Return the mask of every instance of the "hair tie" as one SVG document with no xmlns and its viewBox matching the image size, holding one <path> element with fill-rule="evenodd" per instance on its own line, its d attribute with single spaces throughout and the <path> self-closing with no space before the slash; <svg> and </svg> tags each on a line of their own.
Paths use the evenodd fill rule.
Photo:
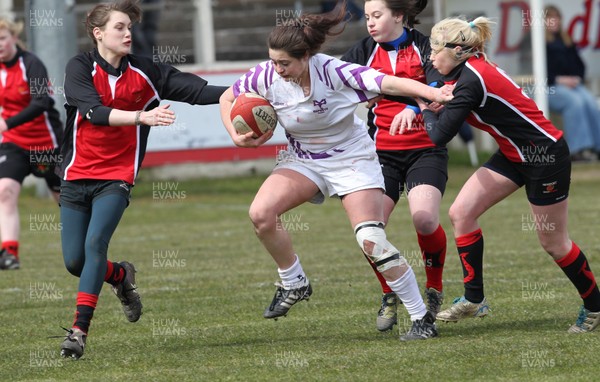
<svg viewBox="0 0 600 382">
<path fill-rule="evenodd" d="M 475 24 L 472 20 L 470 23 L 469 21 L 469 25 L 471 28 L 475 28 Z"/>
</svg>

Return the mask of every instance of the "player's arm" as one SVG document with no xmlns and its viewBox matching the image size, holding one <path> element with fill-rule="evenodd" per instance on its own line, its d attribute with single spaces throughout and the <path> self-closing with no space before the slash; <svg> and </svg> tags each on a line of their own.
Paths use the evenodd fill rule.
<svg viewBox="0 0 600 382">
<path fill-rule="evenodd" d="M 410 79 L 394 77 L 395 76 L 385 75 L 381 81 L 381 92 L 384 94 L 397 95 L 401 95 L 413 97 L 418 97 L 431 100 L 442 104 L 450 101 L 453 97 L 448 87 L 438 88 L 434 88 L 417 81 Z"/>
<path fill-rule="evenodd" d="M 234 100 L 235 100 L 232 88 L 230 86 L 221 96 L 219 101 L 220 107 L 220 113 L 223 124 L 233 141 L 237 144 L 236 139 L 238 134 L 237 133 L 230 118 L 230 113 Z"/>
<path fill-rule="evenodd" d="M 351 48 L 340 58 L 343 61 L 357 64 L 367 66 L 371 53 L 375 50 L 376 42 L 370 37 L 366 37 Z M 367 106 L 369 108 L 373 106 L 378 100 L 382 98 L 408 105 L 417 106 L 416 102 L 411 97 L 387 95 L 383 95 L 370 101 Z"/>
<path fill-rule="evenodd" d="M 483 96 L 483 90 L 479 82 L 472 81 L 464 84 L 456 86 L 454 99 L 445 105 L 443 112 L 438 114 L 428 109 L 428 105 L 420 101 L 420 106 L 422 111 L 425 124 L 425 128 L 432 142 L 439 146 L 447 144 L 458 132 L 460 128 L 471 111 L 479 105 Z"/>
<path fill-rule="evenodd" d="M 129 111 L 112 108 L 108 120 L 108 125 L 113 126 L 147 125 L 148 126 L 167 126 L 171 124 L 175 121 L 175 113 L 169 109 L 170 105 L 166 104 L 164 105 L 160 105 L 153 109 L 148 111 L 139 110 L 137 111 Z"/>
<path fill-rule="evenodd" d="M 189 103 L 189 104 L 204 105 L 216 104 L 220 102 L 220 97 L 227 88 L 227 86 L 222 86 L 208 85 L 207 81 L 196 74 L 183 72 L 169 65 L 159 64 L 154 67 L 158 67 L 157 90 L 161 98 L 171 100 Z"/>
<path fill-rule="evenodd" d="M 93 79 L 91 74 L 92 70 L 91 62 L 87 62 L 87 57 L 80 55 L 71 59 L 67 64 L 64 85 L 65 96 L 67 104 L 71 106 L 76 107 L 83 118 L 88 120 L 95 125 L 109 125 L 109 118 L 112 108 L 104 106 L 101 101 L 98 93 L 93 84 Z"/>
<path fill-rule="evenodd" d="M 254 133 L 252 131 L 245 134 L 238 134 L 233 125 L 230 116 L 230 112 L 235 99 L 234 95 L 233 88 L 229 87 L 221 96 L 219 101 L 221 118 L 224 125 L 232 140 L 237 147 L 257 147 L 261 145 L 271 138 L 273 134 L 272 130 L 257 138 L 253 137 Z"/>
<path fill-rule="evenodd" d="M 89 120 L 92 124 L 102 126 L 128 126 L 140 124 L 155 126 L 159 125 L 163 126 L 170 125 L 175 119 L 174 112 L 168 109 L 168 105 L 158 107 L 150 111 L 130 111 L 117 109 L 105 106 L 101 102 L 100 97 L 93 83 L 91 63 L 86 62 L 85 56 L 81 55 L 71 59 L 67 65 L 64 87 L 67 104 L 76 107 L 79 111 L 83 118 Z"/>
</svg>

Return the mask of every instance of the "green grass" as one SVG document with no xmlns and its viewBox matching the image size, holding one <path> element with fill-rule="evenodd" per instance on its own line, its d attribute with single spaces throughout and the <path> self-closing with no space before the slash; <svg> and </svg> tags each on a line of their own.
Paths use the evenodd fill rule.
<svg viewBox="0 0 600 382">
<path fill-rule="evenodd" d="M 297 251 L 314 288 L 312 300 L 295 305 L 288 317 L 273 322 L 262 318 L 262 311 L 271 301 L 277 276 L 276 268 L 255 237 L 246 212 L 262 177 L 186 182 L 156 182 L 142 177 L 108 251 L 112 260 L 130 260 L 138 269 L 138 285 L 143 296 L 144 314 L 137 324 L 128 323 L 110 289 L 105 286 L 96 311 L 84 357 L 78 362 L 58 358 L 60 339 L 46 337 L 61 334 L 72 322 L 78 280 L 65 271 L 60 250 L 60 233 L 55 225 L 38 230 L 32 221 L 59 219 L 58 208 L 51 202 L 34 198 L 28 189 L 20 200 L 22 270 L 0 272 L 0 381 L 66 380 L 119 381 L 259 381 L 282 380 L 290 381 L 477 380 L 527 380 L 564 381 L 588 380 L 597 373 L 598 334 L 566 335 L 566 330 L 575 320 L 580 301 L 574 288 L 539 246 L 534 232 L 522 226 L 530 212 L 522 190 L 499 204 L 481 219 L 486 245 L 485 266 L 486 293 L 493 310 L 489 318 L 452 324 L 439 323 L 439 339 L 413 343 L 400 343 L 397 332 L 380 334 L 374 327 L 380 296 L 379 286 L 360 251 L 338 200 L 333 199 L 320 206 L 304 205 L 288 214 L 289 221 L 297 222 L 292 233 Z M 587 255 L 593 269 L 600 273 L 597 190 L 600 186 L 600 165 L 575 167 L 570 202 L 570 233 Z M 449 235 L 445 275 L 446 306 L 462 292 L 462 275 L 446 213 L 461 184 L 474 170 L 470 168 L 455 165 L 442 207 L 442 223 Z M 422 287 L 424 278 L 415 235 L 408 214 L 406 200 L 402 199 L 389 225 L 388 236 L 411 262 Z M 171 201 L 153 199 L 153 186 L 177 188 Z M 399 326 L 405 331 L 409 321 L 402 307 Z M 170 261 L 156 258 L 171 255 Z"/>
</svg>

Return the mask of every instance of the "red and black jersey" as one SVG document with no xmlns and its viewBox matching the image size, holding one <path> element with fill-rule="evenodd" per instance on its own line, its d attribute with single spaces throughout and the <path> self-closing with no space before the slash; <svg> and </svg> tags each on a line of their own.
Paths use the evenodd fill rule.
<svg viewBox="0 0 600 382">
<path fill-rule="evenodd" d="M 67 120 L 64 143 L 62 145 L 63 163 L 58 173 L 65 180 L 91 179 L 102 180 L 122 180 L 133 184 L 144 157 L 150 127 L 145 125 L 133 126 L 109 126 L 109 115 L 113 108 L 128 111 L 149 110 L 157 107 L 162 99 L 167 99 L 195 104 L 216 104 L 226 87 L 209 86 L 205 80 L 194 74 L 181 72 L 169 65 L 156 64 L 149 58 L 128 55 L 122 58 L 119 68 L 112 67 L 95 50 L 73 57 L 66 66 L 65 89 Z"/>
<path fill-rule="evenodd" d="M 58 112 L 54 107 L 54 101 L 51 96 L 52 92 L 45 66 L 38 57 L 27 51 L 17 48 L 17 55 L 10 62 L 0 62 L 0 100 L 1 116 L 6 122 L 8 130 L 1 135 L 1 143 L 12 143 L 26 150 L 49 150 L 57 148 L 62 136 L 62 126 Z"/>
<path fill-rule="evenodd" d="M 365 38 L 348 51 L 341 59 L 345 61 L 356 63 L 374 68 L 383 73 L 403 78 L 408 78 L 425 83 L 430 83 L 439 80 L 441 76 L 432 66 L 430 62 L 430 45 L 429 38 L 416 30 L 404 28 L 406 37 L 397 48 L 385 43 L 380 44 L 375 42 L 372 37 Z M 413 99 L 405 97 L 392 97 L 388 96 L 376 103 L 368 115 L 368 123 L 371 135 L 375 141 L 378 150 L 406 150 L 426 148 L 435 146 L 428 136 L 425 130 L 422 115 L 418 114 L 413 124 L 413 128 L 405 134 L 390 135 L 389 130 L 394 117 L 409 105 L 417 106 Z"/>
<path fill-rule="evenodd" d="M 449 102 L 439 116 L 429 111 L 424 111 L 425 123 L 432 126 L 428 131 L 432 140 L 438 144 L 444 144 L 450 141 L 457 133 L 465 118 L 470 125 L 487 132 L 496 140 L 502 153 L 512 162 L 527 162 L 527 153 L 552 145 L 562 137 L 563 132 L 554 127 L 537 106 L 507 74 L 495 65 L 487 62 L 482 55 L 477 55 L 460 64 L 447 77 L 447 81 L 456 81 L 453 100 Z"/>
</svg>

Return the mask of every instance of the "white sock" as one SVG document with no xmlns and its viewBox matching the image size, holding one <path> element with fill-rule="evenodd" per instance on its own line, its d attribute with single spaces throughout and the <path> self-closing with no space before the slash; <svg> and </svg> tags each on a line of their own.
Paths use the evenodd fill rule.
<svg viewBox="0 0 600 382">
<path fill-rule="evenodd" d="M 385 281 L 388 285 L 398 296 L 407 310 L 413 322 L 414 321 L 423 318 L 427 311 L 423 300 L 419 290 L 417 281 L 412 268 L 409 268 L 400 278 L 394 281 Z"/>
<path fill-rule="evenodd" d="M 293 265 L 289 268 L 284 270 L 278 268 L 278 272 L 282 281 L 282 283 L 285 289 L 296 289 L 300 287 L 305 286 L 308 282 L 308 280 L 299 261 L 299 257 L 296 255 L 296 260 Z"/>
</svg>

